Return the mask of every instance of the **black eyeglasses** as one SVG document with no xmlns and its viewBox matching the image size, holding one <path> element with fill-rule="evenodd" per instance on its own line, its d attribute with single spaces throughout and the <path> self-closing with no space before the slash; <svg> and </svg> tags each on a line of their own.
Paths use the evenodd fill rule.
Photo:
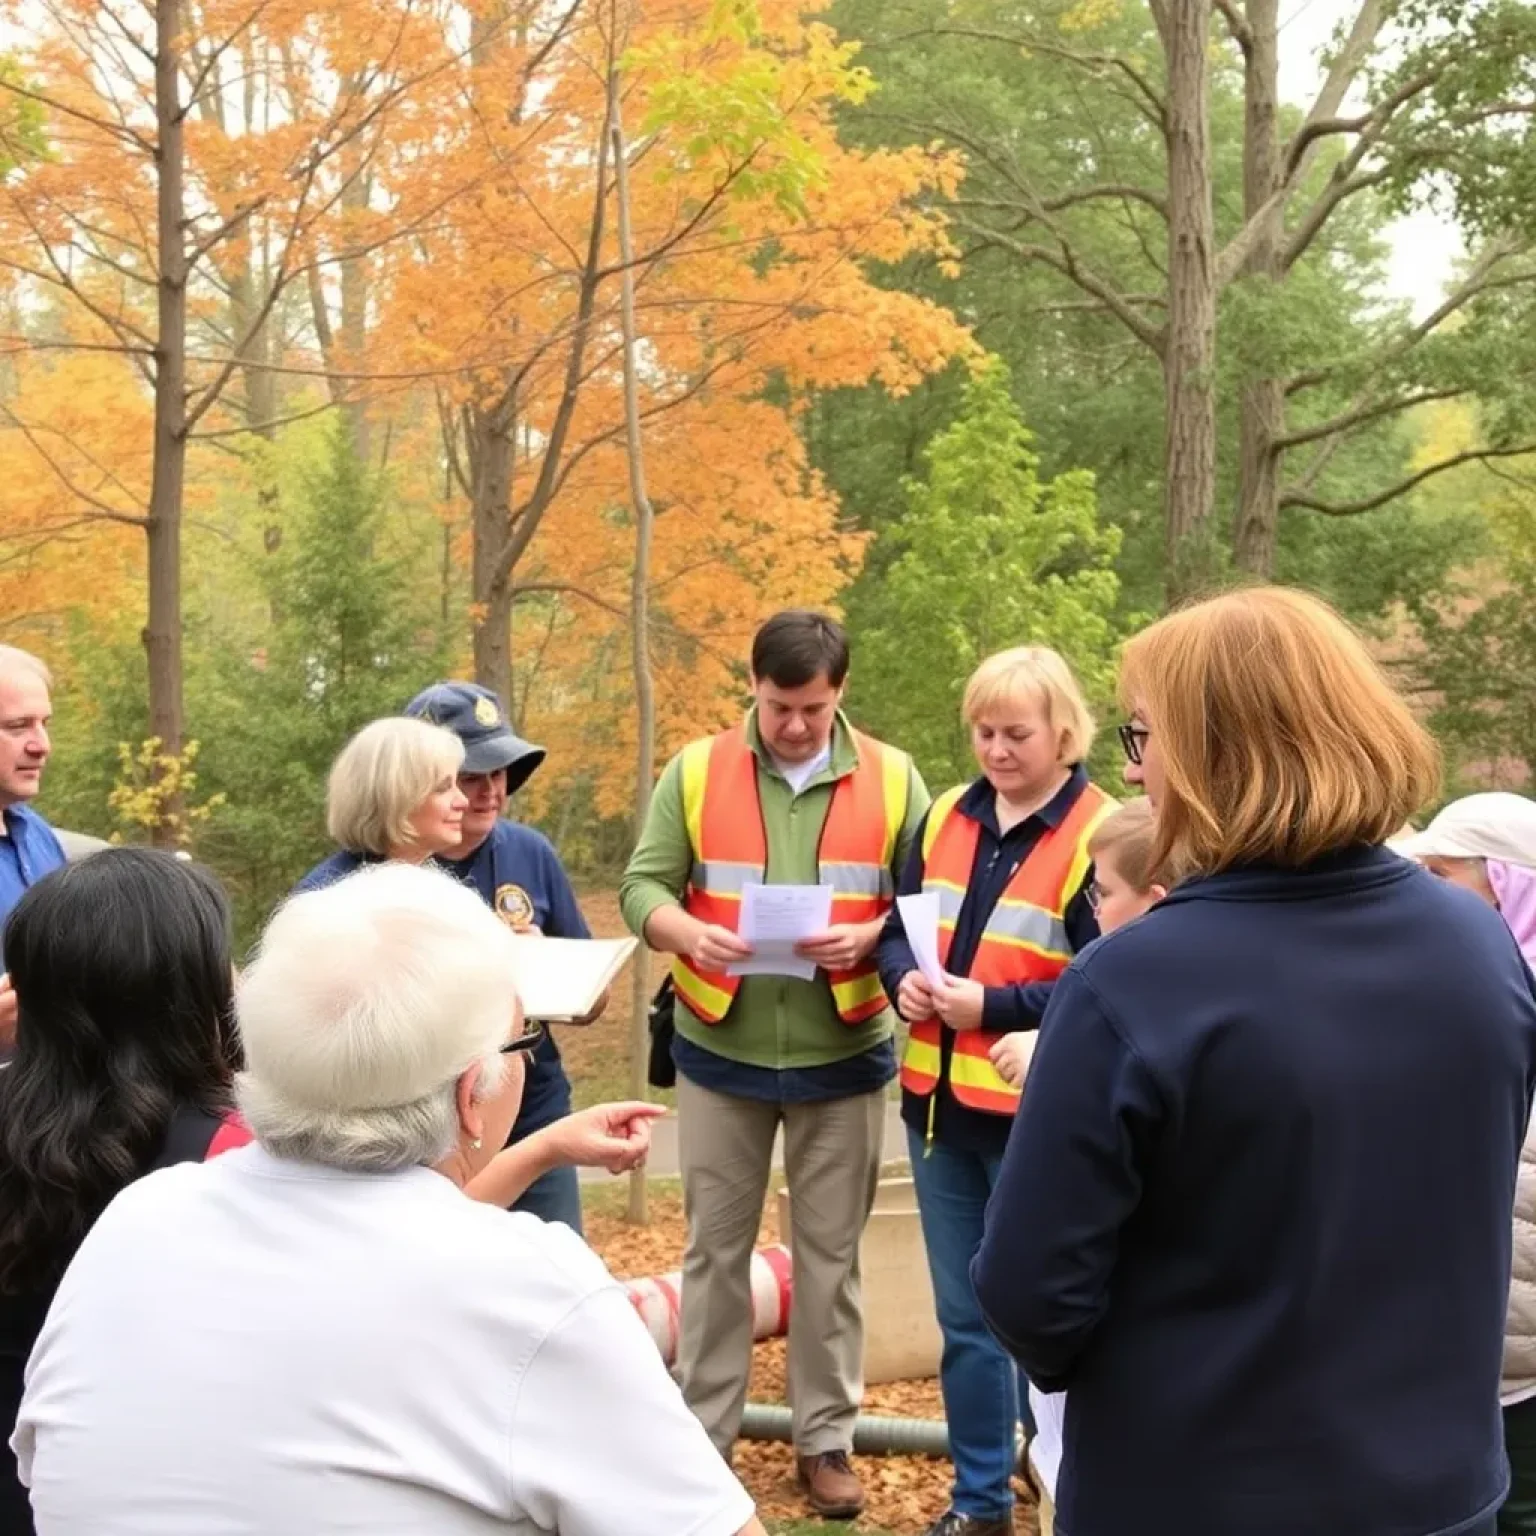
<svg viewBox="0 0 1536 1536">
<path fill-rule="evenodd" d="M 499 1054 L 527 1053 L 535 1049 L 544 1037 L 545 1028 L 542 1022 L 524 1019 L 521 1033 L 499 1047 Z"/>
<path fill-rule="evenodd" d="M 1144 746 L 1151 733 L 1147 727 L 1127 722 L 1117 728 L 1118 737 L 1126 758 L 1132 765 L 1142 765 Z"/>
</svg>

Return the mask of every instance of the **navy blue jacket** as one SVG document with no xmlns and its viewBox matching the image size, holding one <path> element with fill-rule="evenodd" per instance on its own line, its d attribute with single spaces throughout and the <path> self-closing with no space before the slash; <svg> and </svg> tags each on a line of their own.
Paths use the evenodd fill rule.
<svg viewBox="0 0 1536 1536">
<path fill-rule="evenodd" d="M 592 937 L 553 843 L 535 829 L 502 819 L 472 856 L 461 861 L 439 860 L 444 868 L 474 889 L 503 917 L 520 925 L 530 923 L 549 937 L 580 939 Z M 522 1101 L 508 1146 L 570 1113 L 572 1105 L 571 1089 L 552 1030 L 548 1028 L 529 1061 Z"/>
<path fill-rule="evenodd" d="M 476 889 L 486 903 L 509 921 L 537 926 L 546 936 L 583 939 L 591 936 L 567 876 L 551 842 L 535 829 L 501 819 L 477 851 L 466 860 L 433 859 L 433 864 Z M 548 1029 L 529 1061 L 522 1102 L 508 1146 L 571 1112 L 571 1090 L 552 1031 Z M 308 891 L 334 882 L 376 858 L 343 851 L 332 855 L 304 876 L 295 889 Z"/>
<path fill-rule="evenodd" d="M 1057 827 L 1089 784 L 1087 773 L 1079 765 L 1059 792 L 1041 809 L 1002 833 L 997 820 L 994 789 L 984 776 L 972 781 L 956 807 L 980 826 L 976 856 L 953 934 L 946 969 L 952 976 L 967 977 L 987 922 L 1010 881 L 1048 828 Z M 902 1093 L 903 1122 L 951 1148 L 993 1158 L 1002 1156 L 1011 1123 L 1010 1118 L 967 1108 L 954 1099 L 948 1085 L 948 1068 L 955 1032 L 946 1026 L 941 1031 L 942 1080 L 932 1096 Z M 1053 991 L 1053 981 L 985 988 L 983 1027 L 990 1032 L 1026 1031 L 1037 1028 Z M 883 986 L 893 1002 L 902 977 L 917 967 L 897 909 L 891 908 L 875 954 Z M 1063 922 L 1074 954 L 1100 935 L 1087 893 L 1093 877 L 1091 867 L 1065 907 Z M 898 884 L 900 896 L 921 891 L 924 871 L 923 845 L 928 823 L 925 817 Z"/>
<path fill-rule="evenodd" d="M 1256 867 L 1187 882 L 1146 915 L 1089 947 L 1056 985 L 971 1274 L 991 1327 L 1040 1387 L 1068 1392 L 1058 1529 L 1071 1536 L 1427 1536 L 1458 1531 L 1501 1503 L 1506 1485 L 1499 1396 L 1516 1166 L 1536 1080 L 1536 1003 L 1531 976 L 1496 912 L 1382 849 L 1353 849 L 1295 873 Z"/>
</svg>

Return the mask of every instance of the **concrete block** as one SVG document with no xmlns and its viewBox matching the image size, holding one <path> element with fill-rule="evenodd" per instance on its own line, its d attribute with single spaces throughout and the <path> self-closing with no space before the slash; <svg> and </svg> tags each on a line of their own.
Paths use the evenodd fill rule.
<svg viewBox="0 0 1536 1536">
<path fill-rule="evenodd" d="M 938 1372 L 942 1346 L 916 1202 L 915 1188 L 910 1177 L 882 1180 L 860 1244 L 865 1336 L 865 1380 L 870 1386 L 892 1381 L 935 1377 Z M 789 1192 L 783 1189 L 777 1194 L 780 1239 L 793 1249 Z"/>
</svg>

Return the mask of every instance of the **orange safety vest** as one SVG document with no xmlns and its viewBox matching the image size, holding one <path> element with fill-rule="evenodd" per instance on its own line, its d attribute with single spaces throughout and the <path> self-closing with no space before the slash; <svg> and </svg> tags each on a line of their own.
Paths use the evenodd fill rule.
<svg viewBox="0 0 1536 1536">
<path fill-rule="evenodd" d="M 766 880 L 767 846 L 757 782 L 757 761 L 743 724 L 684 748 L 681 766 L 684 811 L 694 862 L 682 900 L 683 909 L 703 921 L 737 930 L 744 886 Z M 831 920 L 835 924 L 873 921 L 891 907 L 895 892 L 891 867 L 907 812 L 911 764 L 906 754 L 854 731 L 857 766 L 835 784 L 818 846 L 819 880 L 834 889 Z M 693 1012 L 708 1025 L 725 1019 L 742 979 L 698 968 L 688 957 L 677 956 L 672 969 L 674 987 Z M 828 974 L 836 1010 L 847 1025 L 856 1026 L 877 1015 L 888 1003 L 872 959 L 852 969 Z"/>
<path fill-rule="evenodd" d="M 1014 874 L 987 920 L 967 975 L 987 987 L 1055 980 L 1073 958 L 1064 922 L 1065 907 L 1081 885 L 1091 861 L 1087 849 L 1089 838 L 1117 803 L 1096 786 L 1089 783 L 1057 826 L 1046 830 Z M 955 927 L 976 859 L 981 826 L 957 808 L 967 786 L 961 785 L 935 800 L 923 837 L 923 891 L 937 893 L 940 909 L 938 947 L 941 964 L 947 962 Z M 971 1109 L 1012 1116 L 1021 1092 L 1007 1084 L 988 1058 L 999 1033 L 973 1028 L 954 1032 L 947 1079 L 956 1101 Z M 902 1088 L 920 1096 L 932 1095 L 942 1075 L 942 1023 L 933 1018 L 911 1025 L 901 1069 Z"/>
</svg>

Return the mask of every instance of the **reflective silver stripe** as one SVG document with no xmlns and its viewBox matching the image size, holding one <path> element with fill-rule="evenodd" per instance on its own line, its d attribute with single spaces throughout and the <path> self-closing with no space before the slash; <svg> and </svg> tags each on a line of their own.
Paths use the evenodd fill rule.
<svg viewBox="0 0 1536 1536">
<path fill-rule="evenodd" d="M 721 895 L 740 894 L 747 885 L 763 883 L 764 870 L 755 864 L 718 861 L 695 862 L 690 873 L 690 884 L 694 890 Z"/>
<path fill-rule="evenodd" d="M 889 870 L 882 866 L 852 862 L 824 861 L 818 866 L 822 883 L 831 885 L 836 896 L 891 899 L 894 895 L 894 882 Z"/>
<path fill-rule="evenodd" d="M 1000 901 L 987 921 L 984 936 L 1006 942 L 1022 942 L 1036 949 L 1055 954 L 1070 955 L 1070 946 L 1064 922 L 1046 911 L 1024 903 Z"/>
<path fill-rule="evenodd" d="M 935 881 L 925 881 L 923 887 L 924 894 L 934 893 L 938 895 L 940 923 L 956 924 L 964 899 L 964 892 L 956 889 L 947 883 Z"/>
</svg>

